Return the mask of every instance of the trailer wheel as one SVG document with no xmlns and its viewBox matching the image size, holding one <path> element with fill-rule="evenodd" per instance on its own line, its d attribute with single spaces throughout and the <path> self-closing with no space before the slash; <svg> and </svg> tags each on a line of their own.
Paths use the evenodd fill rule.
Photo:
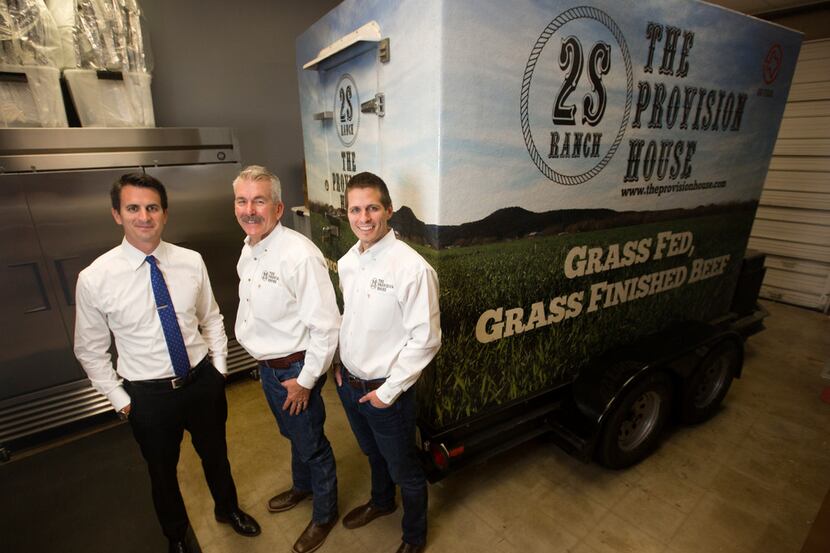
<svg viewBox="0 0 830 553">
<path fill-rule="evenodd" d="M 732 381 L 737 373 L 741 357 L 737 344 L 732 340 L 724 340 L 713 347 L 683 385 L 680 404 L 680 417 L 682 422 L 691 424 L 705 421 L 712 417 L 717 410 L 729 389 Z"/>
<path fill-rule="evenodd" d="M 654 372 L 641 380 L 628 390 L 623 398 L 613 411 L 603 427 L 597 450 L 597 458 L 600 464 L 609 468 L 619 469 L 634 465 L 649 455 L 658 445 L 670 413 L 672 390 L 671 382 L 666 374 L 661 372 Z"/>
</svg>

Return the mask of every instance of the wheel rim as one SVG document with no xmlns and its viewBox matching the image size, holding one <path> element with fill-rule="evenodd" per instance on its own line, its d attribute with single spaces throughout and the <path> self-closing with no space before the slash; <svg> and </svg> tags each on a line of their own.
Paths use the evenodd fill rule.
<svg viewBox="0 0 830 553">
<path fill-rule="evenodd" d="M 695 391 L 694 400 L 694 404 L 696 408 L 705 408 L 715 400 L 727 382 L 730 371 L 731 360 L 731 356 L 723 355 L 707 364 L 702 373 L 700 381 Z"/>
<path fill-rule="evenodd" d="M 641 445 L 652 433 L 659 419 L 662 400 L 660 395 L 655 391 L 646 391 L 632 405 L 626 418 L 621 425 L 618 440 L 619 448 L 624 451 L 630 451 Z"/>
</svg>

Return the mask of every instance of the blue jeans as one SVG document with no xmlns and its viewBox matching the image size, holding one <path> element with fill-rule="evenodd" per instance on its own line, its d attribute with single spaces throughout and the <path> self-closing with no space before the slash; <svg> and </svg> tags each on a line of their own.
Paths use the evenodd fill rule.
<svg viewBox="0 0 830 553">
<path fill-rule="evenodd" d="M 426 477 L 415 450 L 415 391 L 414 386 L 402 394 L 389 408 L 379 409 L 367 402 L 360 404 L 359 400 L 368 390 L 353 388 L 347 381 L 344 374 L 343 384 L 337 389 L 351 427 L 361 449 L 368 458 L 371 471 L 371 499 L 373 504 L 380 509 L 392 508 L 395 503 L 395 484 L 400 487 L 404 513 L 402 523 L 403 541 L 412 545 L 421 545 L 426 543 L 428 494 Z"/>
<path fill-rule="evenodd" d="M 337 484 L 334 455 L 330 444 L 324 433 L 324 424 L 326 416 L 321 390 L 327 375 L 322 375 L 311 392 L 307 409 L 296 415 L 290 415 L 288 410 L 282 410 L 288 393 L 280 382 L 297 378 L 305 362 L 299 361 L 291 364 L 287 369 L 276 369 L 260 364 L 259 369 L 263 388 L 267 400 L 277 422 L 281 434 L 290 440 L 293 488 L 304 492 L 311 491 L 313 495 L 313 509 L 312 520 L 318 524 L 328 523 L 337 516 Z"/>
</svg>

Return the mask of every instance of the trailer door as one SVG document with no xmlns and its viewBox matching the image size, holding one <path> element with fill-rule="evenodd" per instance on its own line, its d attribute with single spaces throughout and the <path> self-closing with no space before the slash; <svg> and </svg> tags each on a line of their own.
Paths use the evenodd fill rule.
<svg viewBox="0 0 830 553">
<path fill-rule="evenodd" d="M 329 259 L 338 259 L 353 241 L 340 240 L 341 229 L 345 231 L 348 226 L 345 216 L 346 203 L 345 186 L 354 174 L 365 171 L 383 173 L 380 144 L 382 123 L 386 107 L 386 99 L 382 89 L 380 64 L 388 58 L 388 41 L 381 39 L 379 26 L 373 21 L 323 49 L 317 57 L 304 65 L 305 70 L 315 70 L 320 72 L 318 105 L 313 117 L 320 123 L 320 130 L 326 146 L 325 166 L 313 172 L 323 175 L 322 182 L 309 181 L 309 200 L 329 205 L 327 224 L 321 236 L 313 236 Z"/>
<path fill-rule="evenodd" d="M 380 91 L 376 51 L 369 50 L 328 71 L 322 76 L 323 98 L 329 105 L 332 115 L 325 133 L 328 152 L 329 176 L 329 205 L 345 209 L 345 186 L 351 176 L 362 171 L 382 172 L 379 155 L 380 122 L 385 112 L 385 97 Z"/>
<path fill-rule="evenodd" d="M 309 189 L 309 198 L 320 198 L 335 209 L 345 209 L 345 184 L 353 174 L 363 171 L 382 172 L 379 150 L 381 123 L 385 114 L 386 100 L 381 84 L 380 63 L 388 61 L 388 40 L 382 40 L 379 25 L 373 21 L 342 37 L 320 51 L 318 56 L 304 65 L 304 69 L 319 72 L 318 110 L 314 114 L 314 118 L 319 121 L 327 150 L 326 160 L 328 167 L 321 173 L 325 175 L 323 183 L 310 183 L 310 187 L 322 185 L 323 191 Z"/>
</svg>

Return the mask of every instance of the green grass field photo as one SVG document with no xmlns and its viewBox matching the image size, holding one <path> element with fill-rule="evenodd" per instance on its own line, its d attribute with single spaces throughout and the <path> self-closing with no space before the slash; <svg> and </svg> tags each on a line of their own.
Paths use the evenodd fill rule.
<svg viewBox="0 0 830 553">
<path fill-rule="evenodd" d="M 412 244 L 437 271 L 440 283 L 441 324 L 443 336 L 441 350 L 419 381 L 419 418 L 437 430 L 537 393 L 570 382 L 584 365 L 597 355 L 681 320 L 710 320 L 728 311 L 754 213 L 749 210 L 670 221 L 551 236 L 537 236 L 476 246 L 453 247 L 440 250 Z M 564 273 L 566 255 L 574 246 L 601 247 L 644 239 L 665 231 L 693 233 L 693 254 L 660 259 L 570 279 Z M 591 287 L 594 283 L 619 281 L 680 266 L 691 268 L 692 260 L 725 256 L 731 256 L 722 275 L 633 300 L 587 312 Z M 476 338 L 476 327 L 485 311 L 502 308 L 502 318 L 507 310 L 521 308 L 527 322 L 535 303 L 544 302 L 546 309 L 551 299 L 584 291 L 580 315 L 483 343 Z M 312 212 L 312 236 L 328 258 L 335 261 L 356 242 L 346 220 L 340 220 L 338 236 L 322 239 L 321 228 L 334 225 L 335 218 Z"/>
</svg>

